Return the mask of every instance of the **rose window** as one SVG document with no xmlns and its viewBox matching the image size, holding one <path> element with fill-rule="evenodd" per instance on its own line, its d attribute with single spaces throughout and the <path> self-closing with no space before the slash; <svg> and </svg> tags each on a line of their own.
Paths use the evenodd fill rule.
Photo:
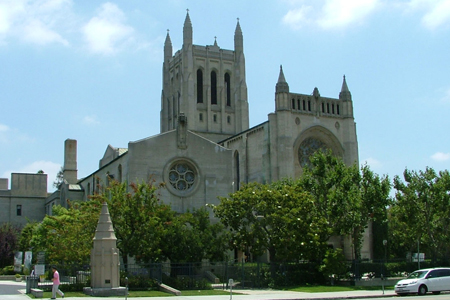
<svg viewBox="0 0 450 300">
<path fill-rule="evenodd" d="M 186 163 L 181 162 L 175 164 L 170 168 L 169 175 L 169 181 L 172 187 L 179 191 L 187 191 L 192 188 L 195 182 L 195 174 L 193 169 Z"/>
<path fill-rule="evenodd" d="M 304 140 L 299 147 L 298 152 L 298 156 L 299 162 L 302 167 L 308 166 L 310 162 L 309 159 L 311 155 L 312 155 L 318 150 L 326 151 L 327 147 L 325 143 L 318 139 L 311 137 Z"/>
</svg>

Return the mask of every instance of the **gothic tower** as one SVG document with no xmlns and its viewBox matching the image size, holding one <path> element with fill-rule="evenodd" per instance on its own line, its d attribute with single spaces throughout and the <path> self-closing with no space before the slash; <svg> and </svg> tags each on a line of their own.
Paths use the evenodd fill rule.
<svg viewBox="0 0 450 300">
<path fill-rule="evenodd" d="M 201 46 L 193 44 L 193 30 L 189 14 L 187 12 L 183 29 L 183 47 L 172 56 L 172 43 L 168 32 L 164 45 L 163 82 L 163 88 L 161 98 L 161 118 L 160 129 L 161 133 L 175 129 L 177 125 L 178 115 L 185 114 L 187 128 L 213 141 L 218 141 L 248 129 L 249 121 L 247 90 L 245 75 L 245 59 L 243 49 L 243 34 L 238 20 L 234 36 L 234 50 L 220 49 L 216 39 L 213 45 Z"/>
</svg>

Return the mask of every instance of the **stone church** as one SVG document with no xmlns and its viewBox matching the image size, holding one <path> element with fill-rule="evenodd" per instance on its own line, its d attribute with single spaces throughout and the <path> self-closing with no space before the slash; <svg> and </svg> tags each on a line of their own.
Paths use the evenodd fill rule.
<svg viewBox="0 0 450 300">
<path fill-rule="evenodd" d="M 292 93 L 280 66 L 278 81 L 274 85 L 274 112 L 268 115 L 268 120 L 249 129 L 249 109 L 247 92 L 243 34 L 238 20 L 234 33 L 234 50 L 221 49 L 217 43 L 205 46 L 193 44 L 193 28 L 188 12 L 184 23 L 182 48 L 173 53 L 171 38 L 168 32 L 164 44 L 163 83 L 161 97 L 160 134 L 127 143 L 129 148 L 117 148 L 109 145 L 99 163 L 99 168 L 83 179 L 77 179 L 77 140 L 65 140 L 65 150 L 63 170 L 64 182 L 59 190 L 45 198 L 41 215 L 51 214 L 51 207 L 56 204 L 65 205 L 66 199 L 87 201 L 89 196 L 97 191 L 99 185 L 106 185 L 110 179 L 131 182 L 146 182 L 151 178 L 159 182 L 165 182 L 166 188 L 161 190 L 161 200 L 170 203 L 175 211 L 180 212 L 219 203 L 218 196 L 226 196 L 237 190 L 242 183 L 255 182 L 268 183 L 288 177 L 295 178 L 300 175 L 311 154 L 318 149 L 331 149 L 334 154 L 343 158 L 346 164 L 358 163 L 358 147 L 351 94 L 344 77 L 338 98 L 322 97 L 316 87 L 310 94 Z M 329 240 L 336 247 L 343 248 L 347 257 L 352 258 L 351 241 L 345 237 Z M 370 233 L 367 233 L 362 253 L 362 258 L 372 258 Z M 13 191 L 25 185 L 16 185 L 13 177 L 10 195 L 18 193 Z M 0 187 L 0 203 L 4 202 L 3 192 Z"/>
</svg>

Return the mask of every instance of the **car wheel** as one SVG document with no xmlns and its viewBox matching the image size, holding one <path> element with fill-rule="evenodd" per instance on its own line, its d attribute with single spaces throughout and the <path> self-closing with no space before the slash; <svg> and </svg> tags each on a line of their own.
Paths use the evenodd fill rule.
<svg viewBox="0 0 450 300">
<path fill-rule="evenodd" d="M 425 295 L 427 292 L 427 287 L 425 285 L 421 285 L 418 290 L 418 294 L 421 295 Z"/>
<path fill-rule="evenodd" d="M 440 293 L 440 291 L 431 292 L 435 295 L 439 295 Z"/>
</svg>

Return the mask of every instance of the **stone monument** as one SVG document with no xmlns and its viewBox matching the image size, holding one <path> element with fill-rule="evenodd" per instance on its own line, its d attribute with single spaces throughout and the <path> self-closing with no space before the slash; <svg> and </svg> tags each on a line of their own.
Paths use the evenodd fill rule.
<svg viewBox="0 0 450 300">
<path fill-rule="evenodd" d="M 91 252 L 91 287 L 84 287 L 84 293 L 93 296 L 98 296 L 102 297 L 111 296 L 125 296 L 127 292 L 126 287 L 120 287 L 120 272 L 119 251 L 116 245 L 116 238 L 113 227 L 108 208 L 106 203 L 103 203 L 97 227 L 93 241 L 93 248 Z"/>
</svg>

